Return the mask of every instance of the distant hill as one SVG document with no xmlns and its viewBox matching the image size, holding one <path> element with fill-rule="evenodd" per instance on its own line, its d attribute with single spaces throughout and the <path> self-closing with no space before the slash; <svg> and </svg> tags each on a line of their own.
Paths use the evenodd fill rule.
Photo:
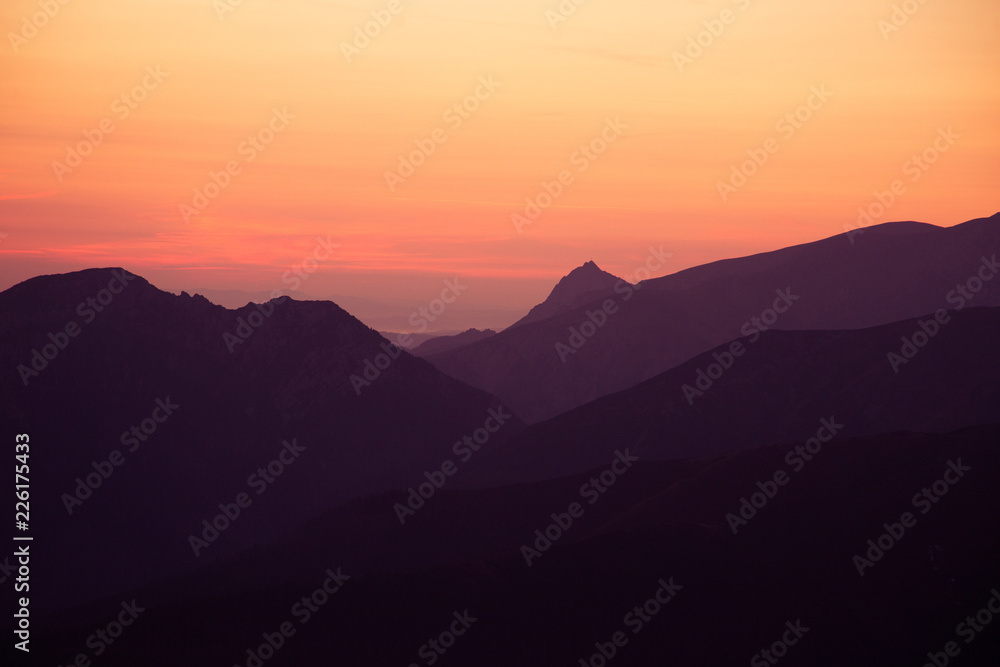
<svg viewBox="0 0 1000 667">
<path fill-rule="evenodd" d="M 413 353 L 414 349 L 427 341 L 440 336 L 442 334 L 430 333 L 404 333 L 379 330 L 378 333 L 391 342 Z"/>
<path fill-rule="evenodd" d="M 479 330 L 474 328 L 455 335 L 433 337 L 420 344 L 411 351 L 414 356 L 423 357 L 452 350 L 496 335 L 496 331 L 491 329 Z"/>
</svg>

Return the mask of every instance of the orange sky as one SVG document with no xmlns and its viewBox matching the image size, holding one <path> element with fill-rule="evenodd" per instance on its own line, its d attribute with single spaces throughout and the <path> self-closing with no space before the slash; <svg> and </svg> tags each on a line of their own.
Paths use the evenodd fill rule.
<svg viewBox="0 0 1000 667">
<path fill-rule="evenodd" d="M 341 244 L 301 289 L 309 294 L 392 295 L 426 303 L 447 276 L 463 276 L 471 286 L 463 299 L 481 306 L 529 306 L 545 297 L 554 280 L 588 259 L 620 275 L 642 263 L 651 244 L 674 253 L 667 273 L 710 260 L 780 247 L 837 234 L 897 178 L 906 190 L 877 222 L 912 218 L 945 226 L 997 212 L 1000 139 L 1000 4 L 993 0 L 930 0 L 890 31 L 894 2 L 879 0 L 707 0 L 702 2 L 589 0 L 563 21 L 551 19 L 559 0 L 361 0 L 63 0 L 7 0 L 0 9 L 4 40 L 0 53 L 0 289 L 37 274 L 121 264 L 166 289 L 274 289 L 284 271 L 313 253 L 318 235 Z M 566 170 L 569 182 L 542 215 L 518 231 L 511 218 Z M 772 152 L 745 184 L 722 197 L 718 184 L 770 141 Z M 185 216 L 181 208 L 229 164 L 228 184 L 197 214 Z M 412 174 L 389 187 L 386 176 L 421 141 L 435 149 Z M 923 171 L 906 167 L 948 127 L 957 138 Z M 363 48 L 346 48 L 374 12 L 387 22 Z M 73 169 L 53 166 L 82 141 L 88 154 Z M 601 133 L 614 140 L 593 160 L 578 151 L 588 143 L 601 147 Z M 802 122 L 778 124 L 798 108 Z M 699 37 L 705 47 L 678 58 Z"/>
</svg>

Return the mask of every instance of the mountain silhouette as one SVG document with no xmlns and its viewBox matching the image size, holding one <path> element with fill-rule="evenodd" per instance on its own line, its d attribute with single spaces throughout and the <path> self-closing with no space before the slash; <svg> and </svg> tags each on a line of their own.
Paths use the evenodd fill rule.
<svg viewBox="0 0 1000 667">
<path fill-rule="evenodd" d="M 491 329 L 481 330 L 473 328 L 458 334 L 434 337 L 415 347 L 411 352 L 414 356 L 423 357 L 452 350 L 496 335 L 496 331 Z"/>
<path fill-rule="evenodd" d="M 528 314 L 513 324 L 509 329 L 556 316 L 597 300 L 610 296 L 614 293 L 615 286 L 625 282 L 621 279 L 600 269 L 593 261 L 588 261 L 570 272 L 559 281 L 545 300 L 531 309 Z"/>
<path fill-rule="evenodd" d="M 646 380 L 722 343 L 762 329 L 853 329 L 875 326 L 961 306 L 1000 306 L 1000 280 L 980 280 L 978 274 L 996 271 L 995 255 L 1000 251 L 1000 214 L 947 228 L 913 223 L 890 223 L 868 228 L 851 239 L 845 234 L 773 252 L 719 262 L 646 281 L 560 313 L 512 327 L 488 339 L 426 358 L 444 372 L 500 397 L 528 422 L 537 422 Z M 603 312 L 606 298 L 613 298 L 613 314 Z M 955 292 L 970 282 L 979 292 Z"/>
<path fill-rule="evenodd" d="M 35 447 L 32 469 L 45 472 L 32 483 L 34 515 L 40 532 L 73 547 L 73 554 L 50 552 L 34 561 L 49 583 L 37 600 L 39 610 L 106 593 L 246 548 L 355 497 L 422 482 L 422 471 L 439 468 L 458 442 L 503 407 L 496 398 L 444 375 L 427 362 L 397 348 L 331 302 L 297 302 L 288 298 L 229 311 L 200 297 L 169 294 L 120 269 L 94 269 L 69 274 L 37 277 L 0 293 L 0 361 L 5 369 L 0 385 L 4 424 L 30 434 Z M 189 539 L 242 492 L 254 501 L 219 539 L 196 554 Z M 107 550 L 101 545 L 120 542 L 123 528 L 145 555 L 140 559 L 128 548 Z M 511 415 L 489 441 L 494 444 L 520 429 L 519 420 Z M 80 488 L 91 474 L 97 489 Z M 108 468 L 113 451 L 124 461 Z"/>
<path fill-rule="evenodd" d="M 133 592 L 148 607 L 149 623 L 135 625 L 101 661 L 112 666 L 141 664 L 155 645 L 159 664 L 192 664 L 208 655 L 214 662 L 246 664 L 246 647 L 263 643 L 260 631 L 286 620 L 289 605 L 318 586 L 333 562 L 353 577 L 281 648 L 276 665 L 309 665 L 333 662 L 361 666 L 411 663 L 418 647 L 439 634 L 457 611 L 468 610 L 478 620 L 447 655 L 455 664 L 539 666 L 577 662 L 622 626 L 623 615 L 653 596 L 662 578 L 684 587 L 616 654 L 614 664 L 638 667 L 661 663 L 665 654 L 682 664 L 739 664 L 756 653 L 798 619 L 810 630 L 794 650 L 804 664 L 877 666 L 926 660 L 926 642 L 907 639 L 945 632 L 991 597 L 1000 542 L 997 533 L 982 528 L 1000 521 L 995 479 L 1000 472 L 1000 426 L 992 425 L 943 434 L 894 433 L 864 438 L 837 438 L 797 473 L 783 460 L 793 441 L 728 454 L 671 462 L 640 462 L 583 514 L 530 568 L 520 550 L 554 519 L 605 466 L 563 479 L 476 491 L 444 491 L 403 531 L 388 509 L 402 494 L 383 494 L 354 501 L 263 547 L 207 566 L 200 572 Z M 40 656 L 53 663 L 79 650 L 80 638 L 94 631 L 92 620 L 118 603 L 111 600 L 67 613 L 41 635 Z M 919 518 L 862 579 L 851 560 L 908 508 Z M 951 461 L 971 470 L 924 516 L 909 503 L 910 495 L 941 477 Z M 734 536 L 726 517 L 780 469 L 791 476 Z M 1000 644 L 990 633 L 962 649 L 971 664 L 989 664 Z M 186 642 L 156 643 L 163 634 L 198 638 L 196 647 Z M 716 641 L 721 623 L 726 629 L 726 642 Z M 262 622 L 260 608 L 275 610 Z"/>
<path fill-rule="evenodd" d="M 461 483 L 485 485 L 541 480 L 578 473 L 611 458 L 615 450 L 627 447 L 642 451 L 643 459 L 662 460 L 721 454 L 777 442 L 803 442 L 815 436 L 825 419 L 844 426 L 839 436 L 867 436 L 896 431 L 947 432 L 997 421 L 1000 398 L 1000 357 L 993 350 L 1000 328 L 1000 308 L 974 308 L 951 313 L 949 321 L 937 327 L 935 336 L 925 342 L 918 332 L 936 330 L 931 316 L 866 329 L 843 331 L 767 331 L 754 343 L 750 337 L 727 343 L 622 392 L 614 393 L 532 426 L 482 458 Z M 743 353 L 735 357 L 730 353 L 734 342 L 742 344 Z M 906 345 L 916 334 L 923 347 Z"/>
<path fill-rule="evenodd" d="M 35 277 L 0 293 L 0 422 L 7 433 L 31 435 L 32 650 L 43 663 L 73 664 L 124 609 L 140 607 L 143 615 L 99 655 L 100 665 L 200 665 L 429 664 L 434 654 L 455 665 L 654 664 L 761 664 L 773 641 L 801 632 L 789 659 L 814 666 L 921 664 L 955 637 L 955 624 L 995 597 L 1000 501 L 995 480 L 1000 471 L 1000 355 L 1000 283 L 995 256 L 1000 215 L 945 229 L 914 222 L 893 223 L 769 253 L 705 265 L 632 285 L 586 262 L 561 281 L 531 318 L 499 333 L 474 329 L 433 339 L 407 353 L 333 302 L 278 299 L 227 310 L 198 295 L 166 293 L 122 268 Z M 995 664 L 1000 635 L 985 632 L 960 648 L 966 664 Z M 16 558 L 0 552 L 0 581 L 15 571 Z"/>
</svg>

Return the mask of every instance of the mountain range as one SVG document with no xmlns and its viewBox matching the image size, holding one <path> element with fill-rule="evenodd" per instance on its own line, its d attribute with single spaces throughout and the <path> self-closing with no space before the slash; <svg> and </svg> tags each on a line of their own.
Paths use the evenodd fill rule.
<svg viewBox="0 0 1000 667">
<path fill-rule="evenodd" d="M 525 320 L 487 339 L 426 358 L 447 374 L 497 395 L 528 423 L 541 421 L 651 378 L 695 356 L 736 338 L 765 330 L 856 329 L 913 318 L 962 305 L 1000 306 L 1000 281 L 982 281 L 980 292 L 963 297 L 955 288 L 977 278 L 978 271 L 998 272 L 994 257 L 1000 249 L 1000 214 L 947 228 L 917 223 L 890 223 L 866 228 L 861 236 L 843 234 L 812 243 L 743 258 L 721 261 L 640 283 L 633 289 L 623 280 L 616 289 L 609 275 L 585 264 L 565 278 L 545 303 L 532 310 L 553 313 L 546 319 Z"/>
<path fill-rule="evenodd" d="M 31 435 L 32 613 L 36 659 L 72 665 L 80 654 L 104 665 L 420 665 L 773 664 L 763 656 L 785 636 L 789 664 L 832 665 L 922 664 L 956 638 L 956 622 L 986 606 L 996 586 L 1000 457 L 1000 279 L 1000 214 L 947 228 L 903 221 L 630 284 L 588 261 L 560 280 L 547 298 L 503 331 L 472 329 L 402 349 L 335 303 L 281 298 L 228 310 L 200 295 L 166 293 L 125 268 L 100 268 L 33 278 L 0 293 L 0 420 L 5 433 Z M 960 649 L 966 665 L 995 664 L 1000 636 L 986 628 Z M 119 640 L 95 645 L 93 638 L 125 609 L 143 610 Z M 10 577 L 12 557 L 0 552 L 0 578 Z"/>
<path fill-rule="evenodd" d="M 444 375 L 428 363 L 402 351 L 331 302 L 300 302 L 284 299 L 227 311 L 201 297 L 163 293 L 141 278 L 118 269 L 94 269 L 71 274 L 33 278 L 0 294 L 0 366 L 9 369 L 0 382 L 4 422 L 40 443 L 32 460 L 44 474 L 36 485 L 35 513 L 43 533 L 75 545 L 79 553 L 67 564 L 60 553 L 51 553 L 53 604 L 71 603 L 75 597 L 148 581 L 148 576 L 183 568 L 266 540 L 350 498 L 420 482 L 420 471 L 451 455 L 455 443 L 482 427 L 491 413 L 504 408 L 498 399 Z M 219 542 L 195 556 L 188 539 L 240 493 L 261 497 Z M 278 459 L 287 442 L 302 448 L 299 459 L 271 483 L 265 474 L 247 482 L 257 470 Z M 125 549 L 109 554 L 100 548 L 125 526 L 135 543 L 156 547 L 142 560 Z M 80 488 L 80 481 L 102 469 L 115 451 L 123 459 L 95 489 Z M 99 299 L 110 283 L 121 291 L 99 312 L 86 304 Z M 492 438 L 495 443 L 522 428 L 513 415 Z M 175 406 L 168 415 L 157 409 L 161 402 Z M 43 355 L 33 370 L 33 350 Z M 63 333 L 76 323 L 76 337 Z M 116 276 L 125 276 L 126 286 L 117 286 Z"/>
</svg>

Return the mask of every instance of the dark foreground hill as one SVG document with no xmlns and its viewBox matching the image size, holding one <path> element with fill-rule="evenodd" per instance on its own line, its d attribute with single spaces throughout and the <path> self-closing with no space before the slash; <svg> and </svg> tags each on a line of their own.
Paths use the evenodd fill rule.
<svg viewBox="0 0 1000 667">
<path fill-rule="evenodd" d="M 803 443 L 789 442 L 723 456 L 662 463 L 636 462 L 591 504 L 585 491 L 607 466 L 571 478 L 475 492 L 440 491 L 408 524 L 400 526 L 390 507 L 406 494 L 384 494 L 344 506 L 272 545 L 221 563 L 201 575 L 130 593 L 147 611 L 100 659 L 103 665 L 255 665 L 258 654 L 277 666 L 420 664 L 491 665 L 705 665 L 752 664 L 765 649 L 793 663 L 819 666 L 921 664 L 955 640 L 967 665 L 990 665 L 1000 654 L 1000 637 L 989 624 L 974 633 L 962 620 L 978 614 L 995 594 L 1000 535 L 988 528 L 1000 521 L 1000 427 L 994 425 L 935 435 L 904 433 L 829 441 L 802 467 L 789 462 L 788 453 Z M 87 637 L 120 609 L 120 598 L 39 622 L 40 657 L 64 665 L 85 648 Z M 614 660 L 590 659 L 603 651 Z M 287 637 L 274 636 L 286 622 Z"/>
</svg>

